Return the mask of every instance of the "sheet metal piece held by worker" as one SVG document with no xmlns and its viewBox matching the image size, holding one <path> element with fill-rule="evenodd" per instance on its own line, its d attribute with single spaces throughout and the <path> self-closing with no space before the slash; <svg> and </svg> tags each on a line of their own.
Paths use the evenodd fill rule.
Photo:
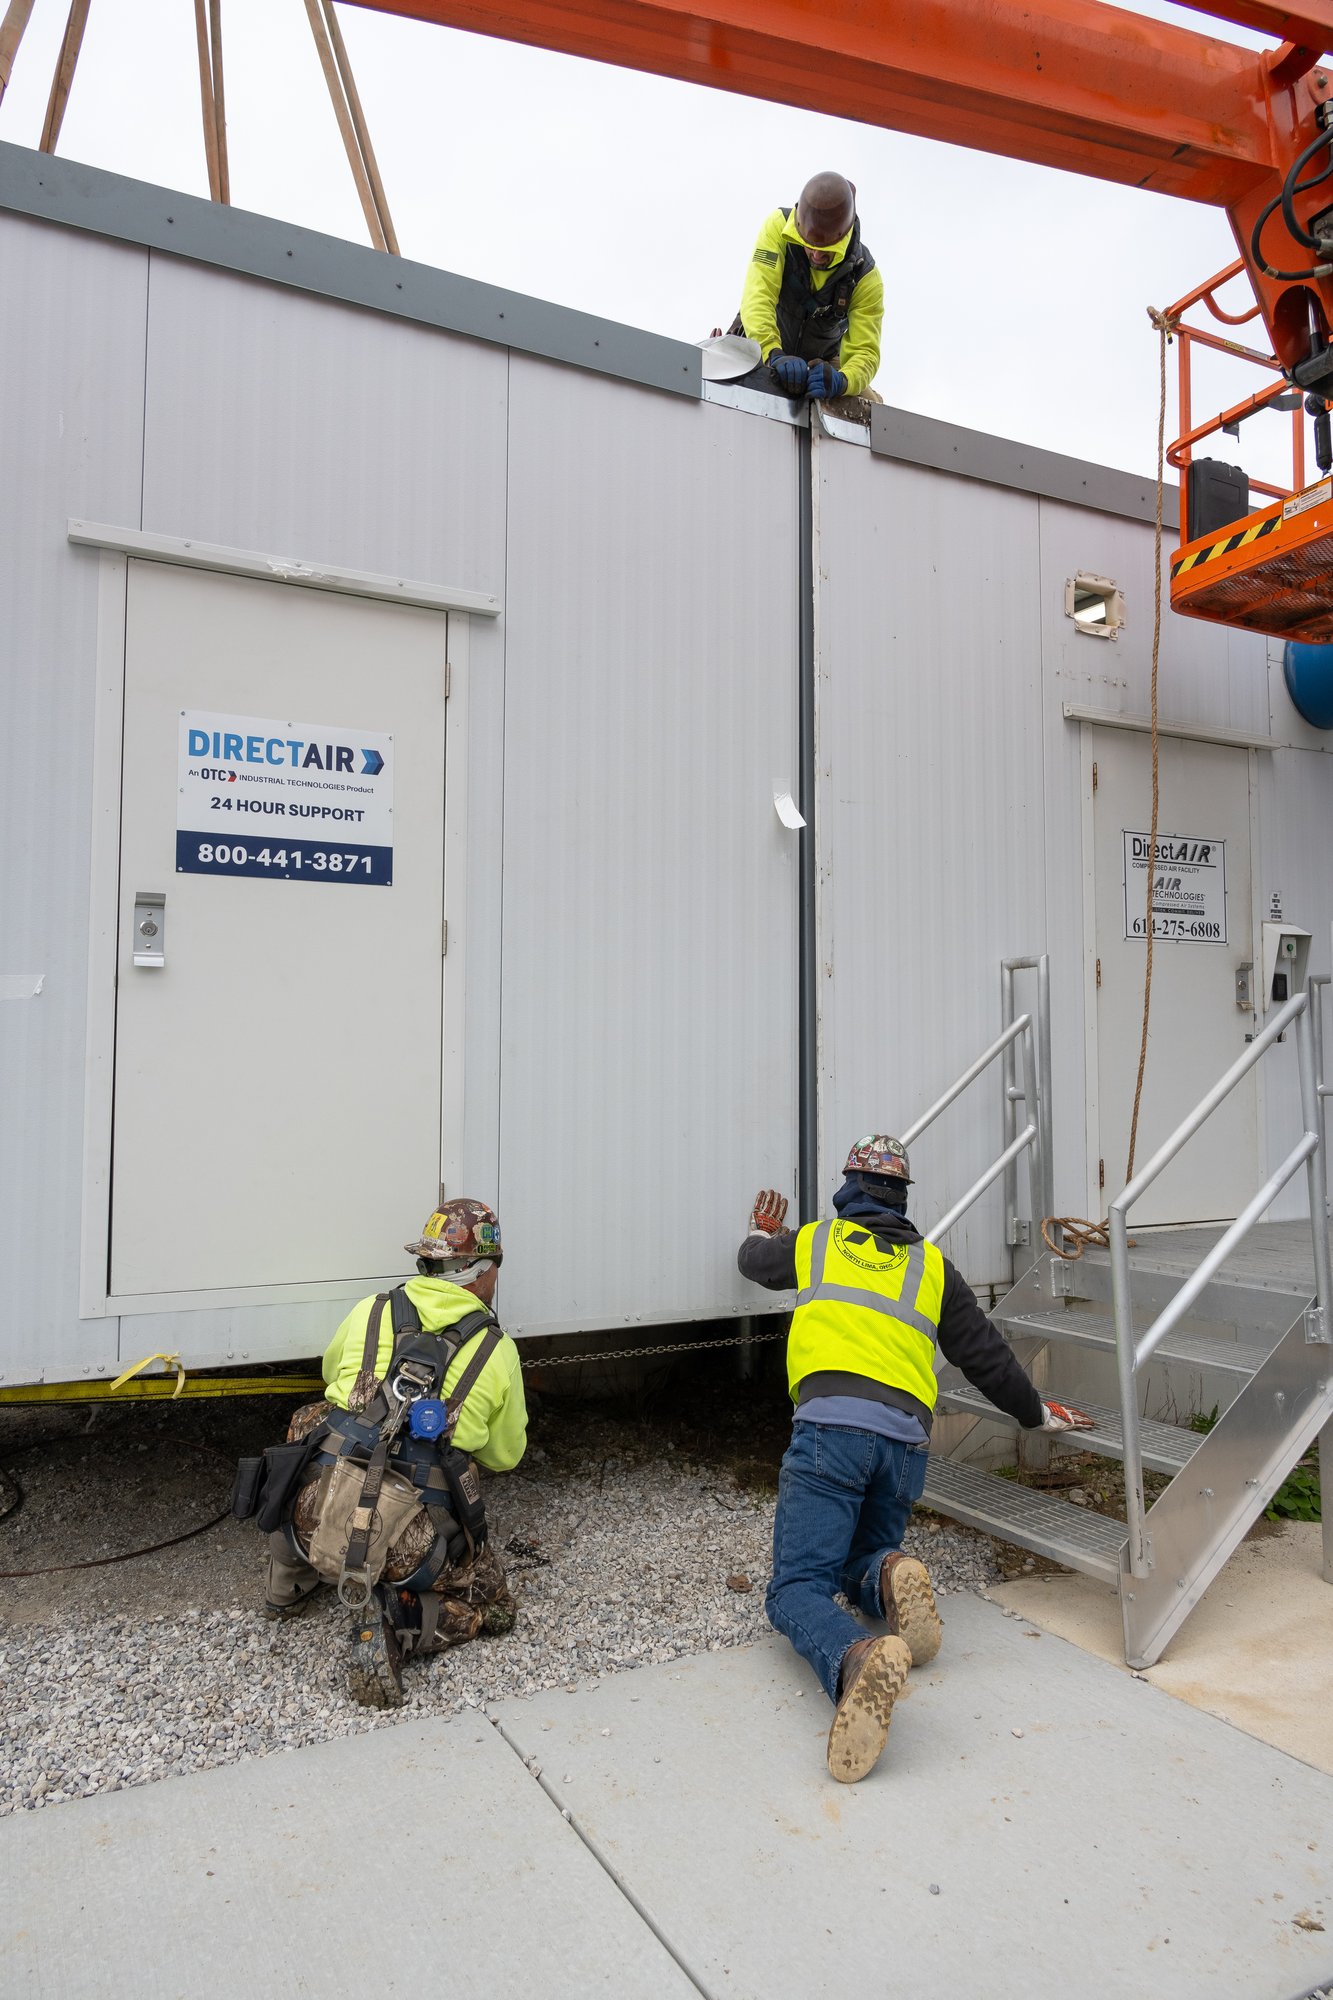
<svg viewBox="0 0 1333 2000">
<path fill-rule="evenodd" d="M 865 396 L 878 370 L 883 309 L 883 278 L 862 239 L 853 184 L 839 174 L 824 172 L 809 180 L 794 208 L 777 207 L 762 224 L 747 271 L 739 314 L 732 330 L 758 342 L 765 368 L 754 376 L 792 398 L 830 399 Z"/>
<path fill-rule="evenodd" d="M 885 1746 L 894 1704 L 911 1669 L 936 1657 L 943 1636 L 927 1569 L 900 1549 L 913 1505 L 923 1491 L 937 1389 L 935 1355 L 937 1347 L 985 1396 L 1027 1428 L 1060 1431 L 1089 1427 L 1089 1418 L 1063 1405 L 1045 1403 L 957 1270 L 908 1220 L 909 1159 L 899 1141 L 876 1133 L 852 1146 L 834 1202 L 835 1216 L 786 1230 L 787 1199 L 771 1189 L 758 1195 L 737 1261 L 743 1275 L 771 1289 L 797 1291 L 787 1346 L 788 1383 L 796 1414 L 779 1481 L 772 1577 L 765 1604 L 769 1620 L 813 1666 L 835 1707 L 826 1756 L 831 1775 L 851 1783 L 870 1771 Z M 885 1619 L 889 1635 L 871 1639 L 837 1595 L 869 1617 Z"/>
<path fill-rule="evenodd" d="M 256 1513 L 270 1535 L 266 1612 L 278 1619 L 301 1611 L 322 1583 L 332 1583 L 353 1614 L 348 1677 L 353 1698 L 367 1706 L 397 1706 L 402 1696 L 402 1659 L 512 1630 L 517 1612 L 501 1563 L 488 1542 L 478 1466 L 500 1473 L 518 1465 L 526 1445 L 526 1408 L 517 1349 L 491 1313 L 502 1250 L 498 1220 L 480 1201 L 456 1200 L 442 1205 L 408 1249 L 417 1259 L 418 1274 L 390 1292 L 360 1301 L 341 1323 L 322 1361 L 327 1396 L 293 1414 L 286 1447 L 266 1454 Z"/>
</svg>

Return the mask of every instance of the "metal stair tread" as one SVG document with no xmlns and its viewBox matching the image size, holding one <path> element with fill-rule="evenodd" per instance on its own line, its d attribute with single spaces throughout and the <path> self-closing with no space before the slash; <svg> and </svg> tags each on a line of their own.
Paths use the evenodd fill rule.
<svg viewBox="0 0 1333 2000">
<path fill-rule="evenodd" d="M 1120 1577 L 1120 1553 L 1128 1537 L 1125 1524 L 1052 1497 L 1046 1493 L 997 1478 L 965 1463 L 931 1456 L 921 1503 L 983 1532 L 1117 1585 Z"/>
<path fill-rule="evenodd" d="M 1203 1442 L 1202 1434 L 1176 1426 L 1144 1419 L 1140 1421 L 1139 1431 L 1143 1463 L 1152 1469 L 1173 1474 L 1179 1471 Z M 1059 1444 L 1111 1457 L 1122 1458 L 1124 1447 L 1120 1410 L 1083 1401 L 1079 1407 L 1095 1420 L 1093 1430 L 1057 1434 Z M 950 1410 L 1005 1422 L 1011 1421 L 980 1392 L 967 1383 L 953 1384 L 941 1379 L 939 1405 Z"/>
<path fill-rule="evenodd" d="M 1194 1366 L 1214 1368 L 1248 1376 L 1253 1374 L 1267 1358 L 1277 1340 L 1255 1341 L 1231 1340 L 1212 1335 L 1177 1332 L 1168 1336 L 1157 1349 L 1155 1359 L 1181 1361 Z M 1085 1312 L 1052 1310 L 1030 1315 L 996 1315 L 1012 1337 L 1043 1337 L 1111 1349 L 1115 1347 L 1114 1325 L 1108 1309 Z"/>
</svg>

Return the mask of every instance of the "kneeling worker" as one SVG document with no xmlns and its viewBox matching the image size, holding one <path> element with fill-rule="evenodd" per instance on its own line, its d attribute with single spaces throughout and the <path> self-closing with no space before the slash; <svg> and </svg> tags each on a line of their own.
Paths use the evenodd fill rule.
<svg viewBox="0 0 1333 2000">
<path fill-rule="evenodd" d="M 788 1202 L 771 1189 L 758 1195 L 738 1258 L 741 1274 L 773 1290 L 797 1289 L 787 1346 L 789 1389 L 796 1408 L 792 1439 L 782 1464 L 774 1531 L 773 1573 L 765 1604 L 769 1620 L 813 1666 L 836 1708 L 826 1751 L 830 1774 L 851 1783 L 870 1771 L 886 1743 L 893 1705 L 911 1668 L 935 1658 L 943 1636 L 927 1569 L 900 1549 L 913 1505 L 923 1491 L 937 1385 L 934 1365 L 936 1346 L 992 1402 L 1027 1428 L 1061 1431 L 1092 1426 L 1082 1413 L 1042 1398 L 958 1271 L 908 1220 L 909 1156 L 897 1140 L 874 1134 L 852 1147 L 834 1203 L 837 1216 L 790 1231 L 783 1227 Z M 869 1616 L 886 1619 L 890 1636 L 871 1638 L 834 1596 L 839 1591 Z"/>
<path fill-rule="evenodd" d="M 306 1440 L 311 1450 L 270 1540 L 266 1613 L 279 1619 L 299 1612 L 322 1581 L 334 1583 L 353 1615 L 350 1679 L 352 1697 L 365 1706 L 388 1707 L 402 1703 L 402 1654 L 425 1654 L 513 1628 L 516 1612 L 502 1566 L 489 1544 L 477 1465 L 499 1473 L 517 1466 L 526 1447 L 527 1414 L 517 1349 L 490 1312 L 502 1254 L 498 1218 L 480 1201 L 460 1199 L 443 1203 L 407 1250 L 416 1257 L 418 1274 L 387 1294 L 363 1300 L 345 1317 L 323 1359 L 326 1399 L 297 1410 L 290 1423 L 288 1443 Z"/>
<path fill-rule="evenodd" d="M 739 315 L 732 330 L 758 342 L 770 379 L 790 398 L 832 399 L 866 394 L 879 368 L 884 282 L 872 255 L 862 242 L 853 184 L 837 173 L 824 172 L 808 181 L 794 209 L 775 208 L 761 227 L 746 277 Z"/>
</svg>

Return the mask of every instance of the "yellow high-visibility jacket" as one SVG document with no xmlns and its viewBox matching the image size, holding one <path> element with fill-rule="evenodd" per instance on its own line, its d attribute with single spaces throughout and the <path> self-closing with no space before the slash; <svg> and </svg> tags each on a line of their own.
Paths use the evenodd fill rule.
<svg viewBox="0 0 1333 2000">
<path fill-rule="evenodd" d="M 791 1320 L 787 1351 L 789 1389 L 794 1402 L 806 1377 L 830 1375 L 860 1377 L 906 1393 L 929 1414 L 934 1408 L 938 1392 L 934 1364 L 945 1284 L 944 1259 L 935 1245 L 918 1239 L 910 1243 L 882 1243 L 863 1222 L 842 1219 L 805 1225 L 796 1236 L 797 1305 Z"/>
<path fill-rule="evenodd" d="M 765 361 L 782 346 L 777 320 L 777 310 L 787 243 L 801 241 L 795 227 L 795 209 L 789 219 L 777 207 L 762 225 L 745 279 L 739 316 L 746 335 L 759 343 Z M 847 394 L 858 395 L 870 387 L 878 370 L 884 302 L 883 276 L 877 267 L 865 273 L 852 292 L 848 327 L 837 364 L 847 379 Z M 812 269 L 811 276 L 816 292 L 823 289 L 832 272 Z"/>
<path fill-rule="evenodd" d="M 527 1436 L 527 1413 L 518 1351 L 513 1340 L 505 1334 L 491 1354 L 471 1390 L 461 1412 L 452 1443 L 490 1471 L 512 1470 L 524 1456 Z M 322 1367 L 328 1401 L 344 1411 L 361 1367 L 368 1325 L 374 1298 L 360 1300 L 339 1326 L 323 1358 Z M 440 1277 L 414 1276 L 404 1286 L 426 1332 L 438 1332 L 466 1318 L 480 1306 L 475 1295 Z M 392 1313 L 386 1306 L 379 1335 L 375 1373 L 382 1378 L 388 1368 L 393 1348 Z M 442 1393 L 446 1399 L 475 1351 L 473 1341 L 461 1347 L 445 1374 Z"/>
</svg>

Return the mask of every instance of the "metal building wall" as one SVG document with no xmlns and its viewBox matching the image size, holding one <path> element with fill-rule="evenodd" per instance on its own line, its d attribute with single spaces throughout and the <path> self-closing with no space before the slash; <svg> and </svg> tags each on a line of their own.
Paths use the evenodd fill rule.
<svg viewBox="0 0 1333 2000">
<path fill-rule="evenodd" d="M 0 377 L 6 386 L 0 430 L 4 440 L 0 503 L 0 697 L 6 752 L 0 795 L 0 1259 L 6 1292 L 0 1379 L 25 1381 L 42 1372 L 76 1378 L 116 1360 L 117 1322 L 79 1323 L 78 1246 L 82 1193 L 89 932 L 88 879 L 93 810 L 91 777 L 99 581 L 97 554 L 69 549 L 65 524 L 70 513 L 137 520 L 141 473 L 147 254 L 0 214 Z"/>
<path fill-rule="evenodd" d="M 757 1186 L 794 1187 L 797 1140 L 797 840 L 775 813 L 774 792 L 797 791 L 796 439 L 788 426 L 607 383 L 515 355 L 511 371 L 505 750 L 504 963 L 501 1087 L 501 1198 L 507 1245 L 503 1302 L 508 1321 L 524 1332 L 754 1312 L 765 1300 L 735 1272 L 735 1251 Z"/>
<path fill-rule="evenodd" d="M 509 355 L 502 348 L 154 252 L 149 289 L 149 356 L 142 524 L 146 529 L 239 547 L 504 595 Z M 498 1073 L 500 800 L 502 794 L 503 636 L 493 620 L 472 620 L 461 652 L 454 693 L 467 704 L 467 771 L 446 774 L 450 787 L 467 777 L 467 882 L 447 885 L 447 902 L 468 908 L 465 1042 L 469 1112 L 455 1170 L 470 1192 L 493 1199 L 498 1185 L 495 1079 Z"/>
<path fill-rule="evenodd" d="M 1316 730 L 1302 719 L 1290 701 L 1283 678 L 1281 641 L 1269 645 L 1268 693 L 1274 753 L 1257 758 L 1260 838 L 1263 852 L 1262 903 L 1265 914 L 1273 897 L 1279 900 L 1284 920 L 1311 931 L 1309 970 L 1324 975 L 1332 971 L 1330 928 L 1333 923 L 1333 733 Z M 1302 1127 L 1295 1038 L 1290 1036 L 1268 1054 L 1260 1070 L 1262 1124 L 1270 1172 L 1285 1158 Z M 1304 1173 L 1296 1176 L 1270 1211 L 1276 1220 L 1303 1217 L 1308 1211 Z M 1333 999 L 1328 988 L 1316 989 L 1323 1009 L 1325 1064 L 1333 1063 Z"/>
<path fill-rule="evenodd" d="M 1099 1217 L 1124 1176 L 1102 1192 L 1089 1187 L 1088 1093 L 1090 1064 L 1095 1063 L 1085 1005 L 1084 931 L 1085 859 L 1083 854 L 1081 724 L 1064 716 L 1065 705 L 1115 716 L 1147 718 L 1151 708 L 1154 532 L 1144 521 L 1046 498 L 1040 499 L 1040 607 L 1043 678 L 1044 783 L 1049 837 L 1046 844 L 1045 881 L 1052 986 L 1056 1209 Z M 1168 564 L 1174 541 L 1169 517 L 1164 525 L 1159 701 L 1161 719 L 1206 729 L 1265 735 L 1268 723 L 1263 639 L 1175 615 L 1170 610 Z M 1081 571 L 1115 580 L 1125 594 L 1126 622 L 1114 642 L 1079 633 L 1064 609 L 1064 581 Z"/>
<path fill-rule="evenodd" d="M 867 1130 L 904 1130 L 999 1033 L 1001 960 L 1042 951 L 1046 942 L 1038 503 L 1032 496 L 879 457 L 855 445 L 815 438 L 821 1135 L 820 1198 L 825 1207 L 851 1140 Z M 1000 1084 L 997 1069 L 959 1101 L 914 1149 L 914 1217 L 924 1228 L 960 1195 L 1002 1148 Z M 1005 1280 L 1010 1264 L 998 1187 L 950 1234 L 948 1254 L 977 1283 Z"/>
</svg>

